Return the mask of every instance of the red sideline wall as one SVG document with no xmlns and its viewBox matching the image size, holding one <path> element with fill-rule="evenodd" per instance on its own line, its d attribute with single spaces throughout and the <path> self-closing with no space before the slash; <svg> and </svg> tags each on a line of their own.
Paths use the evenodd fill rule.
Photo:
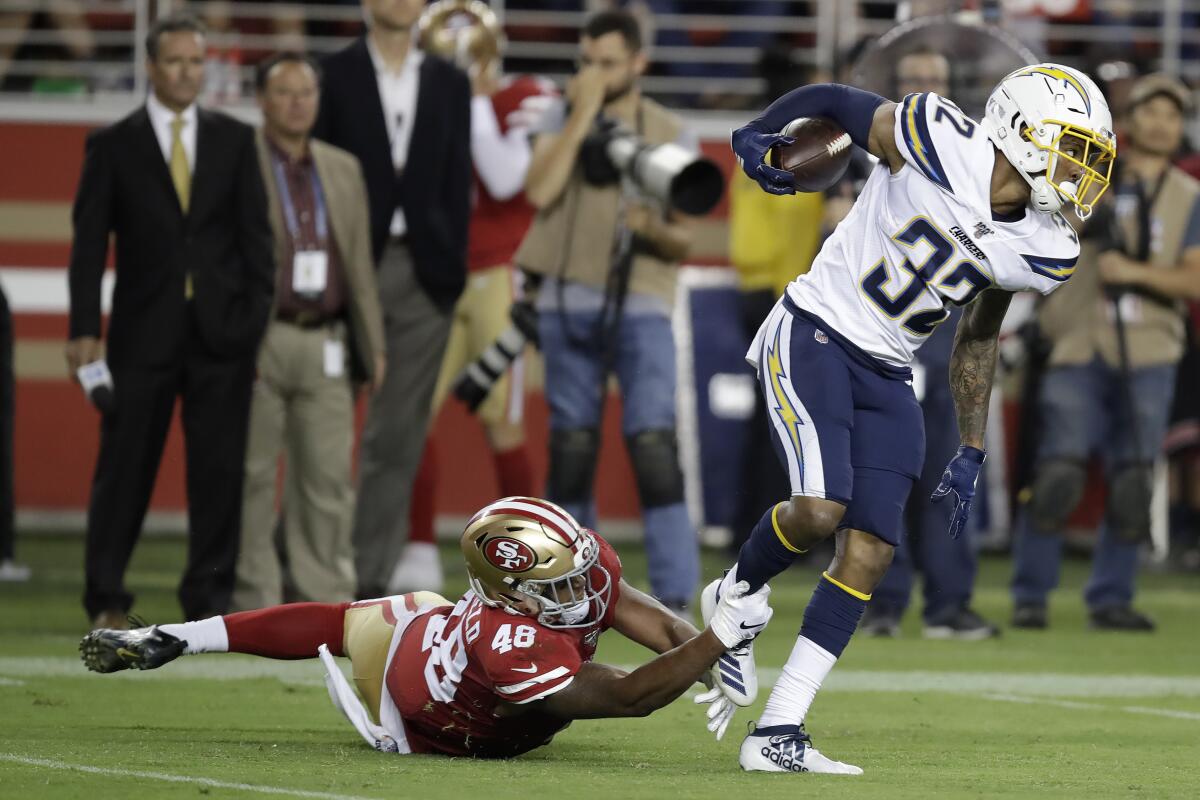
<svg viewBox="0 0 1200 800">
<path fill-rule="evenodd" d="M 17 372 L 15 461 L 17 506 L 19 510 L 80 511 L 85 510 L 98 441 L 98 416 L 68 377 L 62 353 L 67 327 L 65 309 L 46 313 L 14 312 Z M 70 244 L 69 214 L 82 162 L 84 139 L 90 125 L 0 123 L 0 269 L 35 268 L 64 283 Z M 495 496 L 497 489 L 481 430 L 459 404 L 450 401 L 437 417 L 433 436 L 440 455 L 442 478 L 438 487 L 437 508 L 439 514 L 467 515 Z M 620 434 L 618 400 L 606 404 L 604 443 L 598 472 L 597 499 L 599 511 L 604 517 L 629 518 L 638 516 L 636 494 Z M 171 430 L 151 507 L 155 511 L 182 511 L 186 506 L 181 438 L 177 419 Z M 543 481 L 546 469 L 547 408 L 539 390 L 533 390 L 528 402 L 528 430 L 537 478 Z M 727 208 L 724 202 L 711 218 L 709 241 L 721 241 Z M 728 172 L 732 163 L 727 148 L 717 144 L 705 148 Z M 701 254 L 700 263 L 724 263 L 723 245 Z M 22 305 L 6 282 L 10 305 Z"/>
</svg>

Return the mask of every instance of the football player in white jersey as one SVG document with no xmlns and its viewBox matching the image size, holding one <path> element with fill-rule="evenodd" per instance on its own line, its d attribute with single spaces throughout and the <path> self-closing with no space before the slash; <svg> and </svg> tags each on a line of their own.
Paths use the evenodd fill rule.
<svg viewBox="0 0 1200 800">
<path fill-rule="evenodd" d="M 748 770 L 860 774 L 862 769 L 827 758 L 815 750 L 802 724 L 814 695 L 848 642 L 899 541 L 903 508 L 924 458 L 923 418 L 911 386 L 910 360 L 952 304 L 966 307 L 956 335 L 949 376 L 962 443 L 931 499 L 955 498 L 950 535 L 959 536 L 969 514 L 984 451 L 984 430 L 997 353 L 997 336 L 1013 291 L 1050 292 L 1072 275 L 1080 247 L 1064 210 L 1086 217 L 1107 186 L 1116 148 L 1110 111 L 1099 89 L 1086 75 L 1068 67 L 1044 63 L 1011 72 L 993 89 L 982 121 L 971 120 L 950 100 L 931 93 L 909 95 L 899 103 L 848 86 L 805 86 L 782 97 L 731 138 L 743 170 L 768 193 L 793 194 L 793 175 L 764 163 L 770 147 L 791 141 L 778 132 L 798 117 L 829 117 L 879 160 L 855 205 L 824 245 L 810 272 L 794 281 L 761 327 L 746 357 L 763 381 L 778 454 L 790 474 L 792 497 L 765 512 L 726 577 L 703 590 L 702 611 L 714 610 L 721 591 L 741 580 L 755 590 L 816 543 L 836 534 L 836 553 L 805 610 L 800 636 L 755 728 L 741 745 L 740 765 Z M 750 645 L 726 652 L 713 671 L 720 690 L 736 703 L 749 706 L 758 691 Z"/>
</svg>

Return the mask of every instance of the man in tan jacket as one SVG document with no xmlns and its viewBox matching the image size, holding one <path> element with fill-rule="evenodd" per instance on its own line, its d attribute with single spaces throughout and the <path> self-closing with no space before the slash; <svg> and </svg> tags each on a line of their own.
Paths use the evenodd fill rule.
<svg viewBox="0 0 1200 800">
<path fill-rule="evenodd" d="M 1186 345 L 1182 301 L 1200 299 L 1200 184 L 1170 163 L 1183 141 L 1184 124 L 1193 107 L 1187 87 L 1164 75 L 1149 75 L 1131 88 L 1126 134 L 1112 184 L 1111 213 L 1098 213 L 1085 224 L 1078 273 L 1043 305 L 1038 320 L 1051 345 L 1048 368 L 1040 386 L 1038 404 L 1041 427 L 1036 466 L 1014 552 L 1014 627 L 1040 630 L 1048 625 L 1047 600 L 1058 581 L 1063 529 L 1084 494 L 1088 458 L 1101 455 L 1107 472 L 1107 510 L 1085 596 L 1094 630 L 1153 631 L 1153 621 L 1132 607 L 1139 540 L 1149 537 L 1150 467 L 1160 452 L 1172 399 L 1176 367 Z"/>
<path fill-rule="evenodd" d="M 373 267 L 365 186 L 358 160 L 345 151 L 310 138 L 319 103 L 319 67 L 306 56 L 284 52 L 265 61 L 258 70 L 258 91 L 265 124 L 258 134 L 258 146 L 275 242 L 276 305 L 259 354 L 246 457 L 241 546 L 233 605 L 239 609 L 259 608 L 287 601 L 352 601 L 355 585 L 351 536 L 353 493 L 351 479 L 355 383 L 361 381 L 376 389 L 383 379 L 385 365 L 382 314 Z M 287 575 L 283 575 L 274 540 L 277 466 L 281 452 L 286 454 L 287 479 L 284 499 Z"/>
<path fill-rule="evenodd" d="M 628 128 L 650 144 L 675 143 L 694 150 L 698 145 L 679 117 L 640 94 L 639 81 L 648 64 L 637 20 L 626 11 L 614 10 L 591 15 L 580 32 L 580 68 L 566 88 L 570 109 L 559 126 L 548 125 L 536 138 L 525 185 L 527 199 L 538 210 L 514 261 L 528 272 L 545 276 L 537 299 L 540 345 L 544 359 L 546 400 L 550 408 L 550 446 L 547 495 L 587 526 L 594 525 L 593 484 L 600 443 L 600 428 L 610 372 L 618 377 L 622 399 L 622 426 L 642 508 L 652 594 L 673 610 L 683 611 L 696 590 L 700 571 L 698 541 L 686 508 L 677 448 L 675 411 L 676 377 L 671 315 L 678 264 L 687 254 L 693 234 L 690 219 L 677 212 L 657 209 L 619 183 L 595 184 L 585 179 L 583 143 L 601 115 Z M 627 270 L 627 287 L 621 287 L 620 271 Z"/>
</svg>

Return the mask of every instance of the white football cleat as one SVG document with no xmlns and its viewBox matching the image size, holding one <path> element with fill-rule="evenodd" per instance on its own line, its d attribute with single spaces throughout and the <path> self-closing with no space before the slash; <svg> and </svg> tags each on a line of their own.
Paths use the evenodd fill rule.
<svg viewBox="0 0 1200 800">
<path fill-rule="evenodd" d="M 387 586 L 388 595 L 403 594 L 418 591 L 440 592 L 444 584 L 443 572 L 437 544 L 421 542 L 410 542 L 405 547 L 394 569 Z"/>
<path fill-rule="evenodd" d="M 723 692 L 738 706 L 745 707 L 752 705 L 755 701 L 758 693 L 758 682 L 753 653 L 753 639 L 747 639 L 742 644 L 723 653 L 711 669 L 714 686 L 720 686 Z M 705 628 L 709 624 L 718 604 L 721 586 L 724 579 L 717 579 L 705 587 L 701 595 L 701 613 Z M 731 581 L 730 586 L 736 579 L 736 575 Z"/>
<path fill-rule="evenodd" d="M 864 771 L 858 767 L 829 759 L 816 750 L 802 725 L 778 725 L 764 728 L 756 728 L 743 740 L 739 755 L 739 763 L 743 770 L 752 771 L 861 775 Z"/>
</svg>

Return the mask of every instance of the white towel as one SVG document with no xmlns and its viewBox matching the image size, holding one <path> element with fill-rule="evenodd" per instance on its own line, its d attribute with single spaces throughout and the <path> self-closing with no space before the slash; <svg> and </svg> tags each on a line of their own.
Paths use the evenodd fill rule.
<svg viewBox="0 0 1200 800">
<path fill-rule="evenodd" d="M 343 714 L 360 734 L 366 742 L 379 751 L 390 753 L 410 753 L 406 739 L 402 737 L 398 740 L 385 729 L 371 720 L 369 713 L 347 680 L 325 644 L 322 644 L 317 651 L 326 669 L 325 682 L 333 703 Z"/>
</svg>

